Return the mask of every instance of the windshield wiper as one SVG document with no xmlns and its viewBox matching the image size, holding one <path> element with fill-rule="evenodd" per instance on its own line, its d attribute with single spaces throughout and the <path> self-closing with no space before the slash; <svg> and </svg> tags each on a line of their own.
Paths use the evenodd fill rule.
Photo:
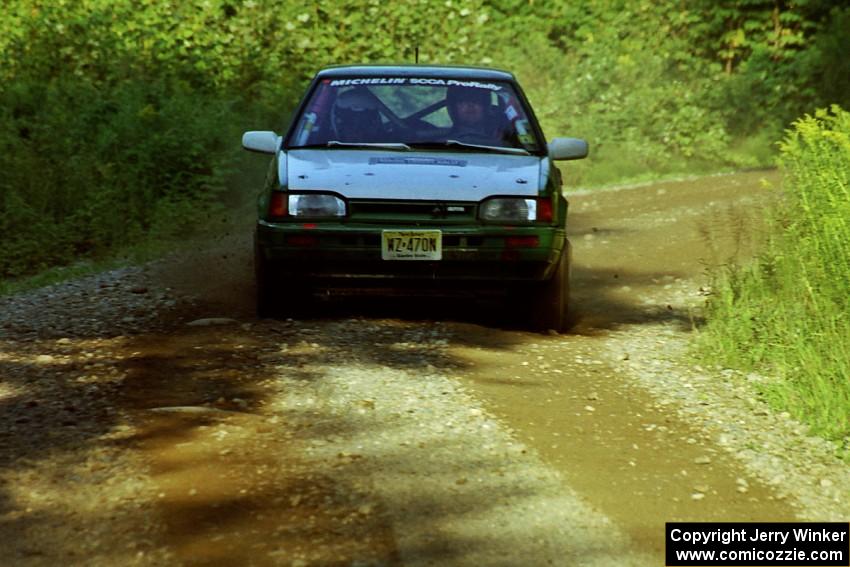
<svg viewBox="0 0 850 567">
<path fill-rule="evenodd" d="M 345 142 L 333 140 L 327 142 L 326 147 L 352 147 L 357 148 L 359 147 L 392 150 L 397 151 L 409 151 L 413 150 L 410 146 L 404 143 L 377 143 L 355 142 Z"/>
<path fill-rule="evenodd" d="M 522 148 L 508 147 L 474 144 L 463 142 L 456 140 L 450 139 L 445 141 L 445 145 L 450 146 L 456 146 L 472 148 L 502 153 L 521 155 L 532 155 L 528 151 Z"/>
<path fill-rule="evenodd" d="M 453 147 L 457 147 L 481 150 L 497 153 L 502 153 L 516 155 L 531 155 L 530 152 L 522 148 L 495 146 L 462 142 L 457 140 L 450 139 L 443 141 L 426 142 L 410 144 L 415 148 L 423 147 L 428 148 Z"/>
</svg>

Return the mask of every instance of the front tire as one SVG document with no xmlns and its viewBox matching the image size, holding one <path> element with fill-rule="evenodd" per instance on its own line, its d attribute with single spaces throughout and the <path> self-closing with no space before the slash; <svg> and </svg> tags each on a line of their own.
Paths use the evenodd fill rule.
<svg viewBox="0 0 850 567">
<path fill-rule="evenodd" d="M 563 250 L 553 275 L 550 279 L 535 286 L 533 290 L 531 311 L 534 328 L 541 331 L 551 330 L 562 332 L 569 328 L 570 268 L 570 251 L 568 245 Z"/>
<path fill-rule="evenodd" d="M 294 277 L 281 271 L 274 262 L 268 260 L 263 254 L 255 239 L 254 253 L 255 288 L 256 292 L 256 313 L 258 318 L 282 318 L 304 316 L 310 314 L 313 304 L 308 282 Z"/>
<path fill-rule="evenodd" d="M 281 310 L 280 291 L 276 285 L 280 278 L 274 272 L 268 261 L 264 256 L 255 242 L 254 249 L 254 262 L 256 314 L 258 318 L 271 318 L 280 315 Z"/>
</svg>

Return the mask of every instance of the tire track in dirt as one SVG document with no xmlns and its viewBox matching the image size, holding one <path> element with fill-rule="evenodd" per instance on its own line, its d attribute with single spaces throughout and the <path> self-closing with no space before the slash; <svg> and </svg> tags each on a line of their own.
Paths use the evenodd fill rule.
<svg viewBox="0 0 850 567">
<path fill-rule="evenodd" d="M 573 306 L 579 322 L 567 336 L 506 336 L 504 331 L 489 330 L 477 333 L 474 341 L 467 341 L 469 330 L 457 330 L 453 353 L 468 360 L 471 370 L 463 376 L 477 396 L 563 475 L 568 484 L 625 530 L 637 550 L 655 555 L 657 564 L 663 563 L 665 521 L 779 521 L 795 519 L 797 512 L 784 493 L 756 478 L 706 431 L 676 415 L 675 391 L 667 399 L 647 391 L 633 375 L 629 360 L 653 361 L 665 358 L 669 339 L 690 335 L 705 286 L 704 267 L 743 258 L 754 250 L 760 206 L 769 196 L 764 179 L 779 182 L 774 172 L 757 172 L 581 194 L 572 198 L 570 231 L 575 250 Z"/>
</svg>

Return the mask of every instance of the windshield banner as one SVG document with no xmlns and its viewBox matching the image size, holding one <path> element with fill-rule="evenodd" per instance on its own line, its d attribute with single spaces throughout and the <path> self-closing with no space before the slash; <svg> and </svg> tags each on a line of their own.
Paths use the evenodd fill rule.
<svg viewBox="0 0 850 567">
<path fill-rule="evenodd" d="M 330 80 L 329 85 L 333 87 L 349 86 L 384 85 L 414 85 L 437 86 L 453 86 L 484 89 L 492 91 L 496 91 L 503 90 L 501 86 L 490 83 L 482 83 L 475 81 L 464 81 L 451 79 L 429 78 L 417 78 L 413 77 L 409 78 L 391 77 L 365 77 L 363 78 L 339 79 Z"/>
</svg>

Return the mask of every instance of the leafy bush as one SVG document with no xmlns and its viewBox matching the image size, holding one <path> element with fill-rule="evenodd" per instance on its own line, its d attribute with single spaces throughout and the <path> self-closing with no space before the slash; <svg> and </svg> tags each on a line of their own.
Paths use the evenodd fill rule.
<svg viewBox="0 0 850 567">
<path fill-rule="evenodd" d="M 637 10 L 626 2 L 609 1 L 590 4 L 556 6 L 548 16 L 525 15 L 529 27 L 549 27 L 550 34 L 529 37 L 503 54 L 505 64 L 516 70 L 548 135 L 582 136 L 591 142 L 590 160 L 570 166 L 573 182 L 596 184 L 643 176 L 695 170 L 709 163 L 712 168 L 736 163 L 727 155 L 730 138 L 723 115 L 718 109 L 712 90 L 718 87 L 709 63 L 688 55 L 686 42 L 671 33 L 675 26 L 665 5 Z"/>
<path fill-rule="evenodd" d="M 709 323 L 701 337 L 705 353 L 725 363 L 748 368 L 761 368 L 778 374 L 782 380 L 765 390 L 775 403 L 810 423 L 815 431 L 836 439 L 850 440 L 850 282 L 850 249 L 846 246 L 850 239 L 850 114 L 835 105 L 830 111 L 820 110 L 795 122 L 781 144 L 781 161 L 786 173 L 785 201 L 776 214 L 766 251 L 753 266 L 731 269 L 715 284 L 715 294 L 709 304 Z"/>
<path fill-rule="evenodd" d="M 693 9 L 683 21 L 686 25 L 677 30 L 686 38 L 691 53 L 704 60 L 715 62 L 722 71 L 715 94 L 716 106 L 734 136 L 751 136 L 766 128 L 778 138 L 792 121 L 809 109 L 834 104 L 850 106 L 850 66 L 845 55 L 850 49 L 850 38 L 846 32 L 850 23 L 850 8 L 837 6 L 834 2 L 809 1 L 788 3 L 769 0 L 748 0 L 744 3 L 712 0 L 693 0 L 689 3 Z"/>
<path fill-rule="evenodd" d="M 5 237 L 0 242 L 0 275 L 16 277 L 87 255 L 97 255 L 147 236 L 177 235 L 195 223 L 215 204 L 216 193 L 222 189 L 228 153 L 232 154 L 237 137 L 228 102 L 171 87 L 146 83 L 128 82 L 106 91 L 67 78 L 47 84 L 28 82 L 0 92 L 0 105 L 7 110 L 0 117 L 0 168 L 9 174 L 1 181 L 0 228 Z"/>
</svg>

